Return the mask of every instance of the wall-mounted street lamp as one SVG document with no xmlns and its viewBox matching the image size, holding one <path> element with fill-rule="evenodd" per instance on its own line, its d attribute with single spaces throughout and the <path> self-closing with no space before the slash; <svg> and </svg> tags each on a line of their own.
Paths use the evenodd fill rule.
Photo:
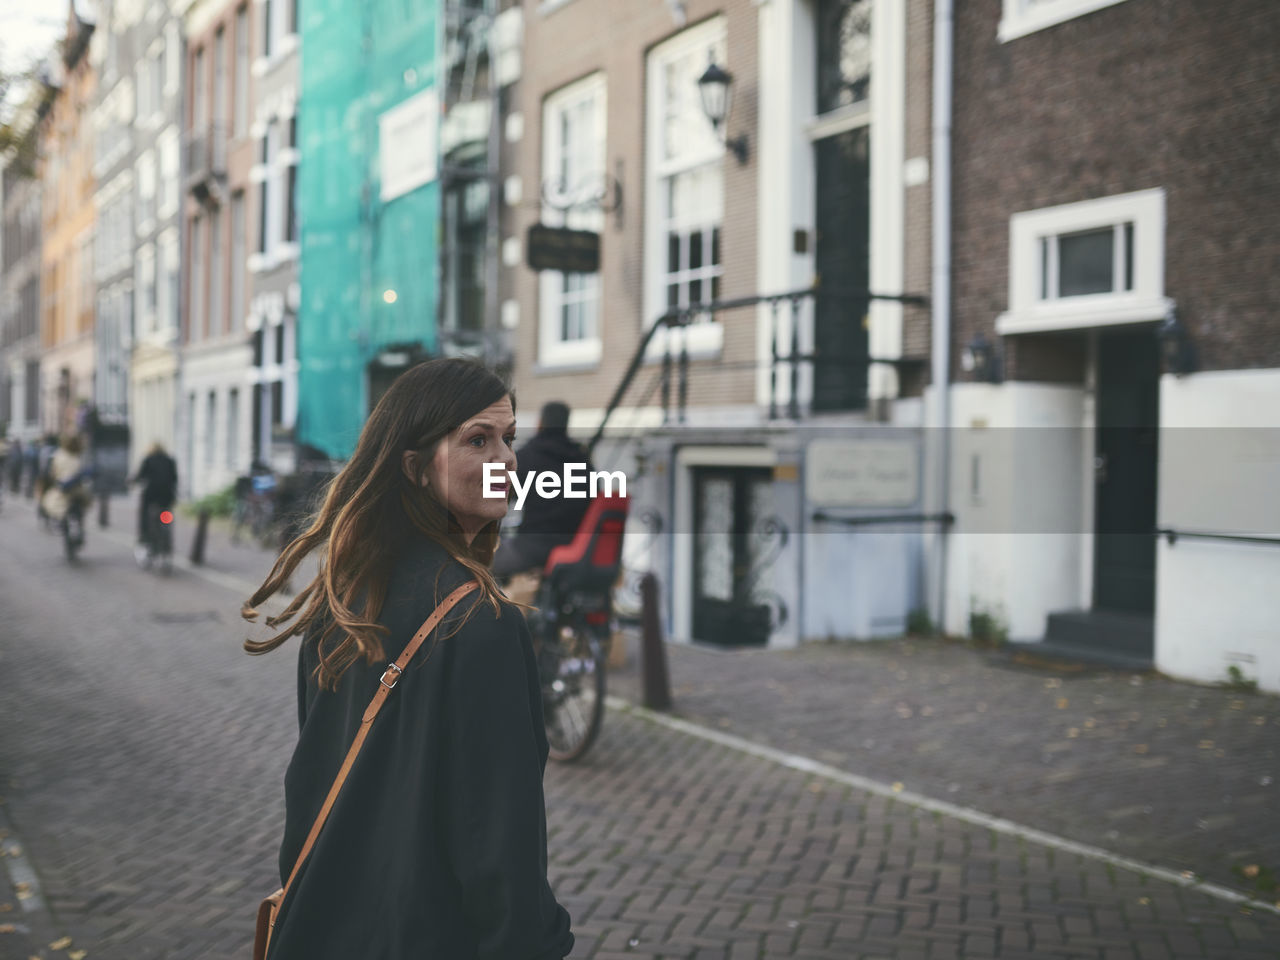
<svg viewBox="0 0 1280 960">
<path fill-rule="evenodd" d="M 713 61 L 697 81 L 704 112 L 715 131 L 722 136 L 731 110 L 733 76 Z M 748 140 L 745 133 L 733 138 L 725 137 L 724 141 L 726 148 L 732 152 L 739 164 L 746 164 L 749 155 Z"/>
<path fill-rule="evenodd" d="M 1169 372 L 1178 375 L 1194 372 L 1196 368 L 1196 352 L 1188 331 L 1179 319 L 1175 309 L 1171 307 L 1157 330 L 1157 336 L 1165 369 Z"/>
<path fill-rule="evenodd" d="M 1002 371 L 998 347 L 986 340 L 980 330 L 963 348 L 960 355 L 961 368 L 977 382 L 998 383 L 1002 382 Z"/>
</svg>

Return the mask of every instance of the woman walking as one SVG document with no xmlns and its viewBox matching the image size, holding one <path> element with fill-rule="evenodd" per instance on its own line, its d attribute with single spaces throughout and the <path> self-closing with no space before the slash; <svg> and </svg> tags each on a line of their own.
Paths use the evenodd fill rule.
<svg viewBox="0 0 1280 960">
<path fill-rule="evenodd" d="M 396 380 L 370 415 L 351 460 L 330 486 L 315 521 L 280 556 L 265 582 L 245 605 L 245 618 L 283 585 L 307 554 L 321 551 L 321 571 L 281 614 L 266 621 L 281 631 L 266 641 L 244 643 L 249 653 L 267 653 L 296 635 L 302 638 L 298 670 L 299 741 L 285 776 L 286 819 L 279 869 L 287 891 L 270 936 L 271 960 L 562 960 L 574 945 L 567 912 L 557 902 L 547 881 L 545 812 L 542 781 L 548 750 L 532 643 L 520 610 L 506 601 L 489 571 L 507 501 L 483 496 L 484 463 L 514 469 L 514 399 L 499 377 L 471 361 L 444 358 L 413 367 Z M 309 853 L 299 865 L 299 856 L 373 698 L 390 676 L 391 687 Z M 388 669 L 440 602 L 470 580 L 479 585 L 445 616 L 402 672 Z"/>
</svg>

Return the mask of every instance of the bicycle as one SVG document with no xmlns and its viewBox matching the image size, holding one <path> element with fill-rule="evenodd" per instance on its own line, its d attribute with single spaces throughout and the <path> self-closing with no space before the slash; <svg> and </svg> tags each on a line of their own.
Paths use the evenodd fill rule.
<svg viewBox="0 0 1280 960">
<path fill-rule="evenodd" d="M 625 497 L 596 497 L 588 509 L 571 543 L 551 550 L 536 592 L 533 607 L 525 613 L 533 638 L 540 679 L 544 719 L 551 758 L 560 762 L 575 762 L 587 752 L 600 733 L 605 709 L 607 652 L 612 622 L 611 592 L 620 567 L 622 535 L 629 504 Z"/>
<path fill-rule="evenodd" d="M 147 509 L 147 513 L 144 526 L 145 536 L 138 558 L 139 565 L 144 569 L 148 569 L 157 564 L 161 572 L 167 575 L 172 571 L 172 557 L 173 551 L 172 528 L 174 516 L 170 508 L 156 503 L 149 503 Z"/>
</svg>

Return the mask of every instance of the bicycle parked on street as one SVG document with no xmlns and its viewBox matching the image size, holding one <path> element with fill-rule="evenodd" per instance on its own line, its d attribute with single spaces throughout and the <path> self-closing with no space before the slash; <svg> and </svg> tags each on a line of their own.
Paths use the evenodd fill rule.
<svg viewBox="0 0 1280 960">
<path fill-rule="evenodd" d="M 596 740 L 602 726 L 606 693 L 606 665 L 612 628 L 611 591 L 620 571 L 622 539 L 630 498 L 603 495 L 593 500 L 571 543 L 551 550 L 535 592 L 534 609 L 525 612 L 535 646 L 541 683 L 544 717 L 551 758 L 564 763 L 580 759 Z"/>
<path fill-rule="evenodd" d="M 239 543 L 246 526 L 255 541 L 262 545 L 269 545 L 275 520 L 275 498 L 277 483 L 275 475 L 265 466 L 255 465 L 250 474 L 237 479 L 235 487 L 235 504 L 233 512 L 231 538 L 233 543 Z"/>
</svg>

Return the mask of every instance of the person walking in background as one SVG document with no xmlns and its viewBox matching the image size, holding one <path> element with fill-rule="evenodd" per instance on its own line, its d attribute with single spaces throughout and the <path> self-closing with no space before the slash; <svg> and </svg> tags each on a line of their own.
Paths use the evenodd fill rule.
<svg viewBox="0 0 1280 960">
<path fill-rule="evenodd" d="M 7 477 L 10 493 L 16 496 L 20 493 L 22 477 L 26 456 L 25 448 L 20 438 L 15 438 L 8 452 L 6 461 Z"/>
<path fill-rule="evenodd" d="M 566 498 L 561 491 L 550 497 L 540 496 L 535 485 L 530 484 L 515 535 L 503 539 L 495 558 L 493 567 L 495 576 L 504 579 L 521 572 L 542 568 L 552 548 L 571 542 L 590 503 L 589 498 Z M 522 487 L 530 482 L 530 476 L 546 471 L 562 476 L 566 463 L 585 464 L 588 472 L 593 469 L 585 450 L 567 435 L 570 409 L 564 402 L 550 401 L 541 409 L 537 434 L 517 451 L 518 471 Z"/>
<path fill-rule="evenodd" d="M 268 625 L 281 631 L 269 639 L 244 643 L 248 653 L 264 654 L 299 636 L 298 691 L 299 740 L 285 776 L 285 830 L 278 863 L 286 892 L 270 934 L 270 960 L 408 960 L 430 956 L 455 960 L 562 960 L 574 946 L 569 917 L 548 885 L 543 775 L 548 754 L 537 669 L 530 633 L 520 610 L 505 599 L 489 569 L 508 500 L 484 497 L 484 464 L 514 468 L 514 399 L 503 381 L 481 365 L 463 359 L 437 359 L 409 369 L 394 382 L 370 415 L 351 459 L 330 485 L 316 518 L 282 553 L 242 614 L 250 621 L 313 550 L 323 551 L 322 572 Z M 440 602 L 471 582 L 477 585 L 444 619 L 400 673 L 389 668 Z M 393 685 L 353 765 L 343 763 L 379 686 Z M 349 771 L 307 858 L 299 858 L 340 767 Z"/>
</svg>

